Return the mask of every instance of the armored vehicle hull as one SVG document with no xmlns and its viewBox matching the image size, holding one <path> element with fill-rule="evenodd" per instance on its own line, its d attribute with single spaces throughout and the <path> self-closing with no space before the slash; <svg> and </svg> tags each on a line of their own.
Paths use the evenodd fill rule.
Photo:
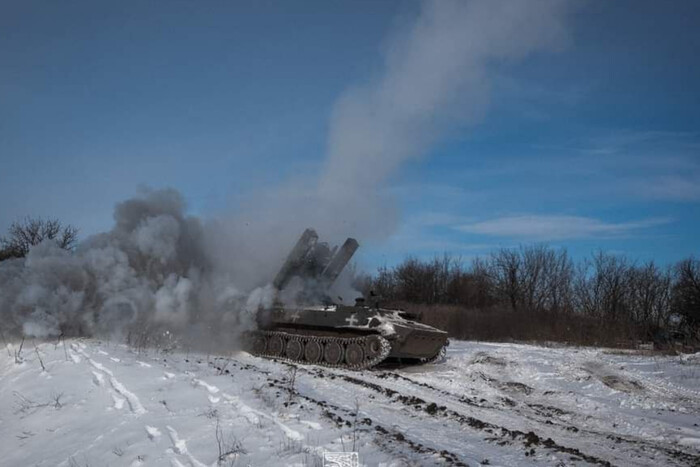
<svg viewBox="0 0 700 467">
<path fill-rule="evenodd" d="M 434 360 L 441 356 L 448 343 L 447 332 L 411 320 L 401 311 L 361 306 L 322 306 L 291 309 L 275 308 L 261 325 L 261 330 L 253 335 L 252 351 L 254 355 L 285 360 L 293 362 L 354 369 L 369 368 L 387 360 L 422 363 Z"/>
<path fill-rule="evenodd" d="M 296 277 L 302 283 L 295 286 L 294 306 L 278 304 L 270 309 L 260 310 L 258 317 L 258 330 L 250 335 L 249 349 L 254 355 L 294 362 L 355 369 L 369 368 L 391 358 L 403 361 L 425 362 L 439 358 L 448 343 L 446 332 L 418 322 L 408 313 L 380 308 L 377 301 L 373 306 L 365 306 L 362 298 L 353 306 L 333 304 L 328 290 L 350 260 L 359 245 L 355 239 L 348 238 L 341 247 L 330 248 L 326 243 L 318 242 L 318 236 L 313 229 L 307 229 L 296 243 L 272 284 L 277 291 L 283 291 Z"/>
</svg>

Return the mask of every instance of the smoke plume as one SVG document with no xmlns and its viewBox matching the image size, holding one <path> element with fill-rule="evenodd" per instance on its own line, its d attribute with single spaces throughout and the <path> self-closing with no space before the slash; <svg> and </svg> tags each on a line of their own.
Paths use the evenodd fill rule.
<svg viewBox="0 0 700 467">
<path fill-rule="evenodd" d="M 186 215 L 182 197 L 173 190 L 151 191 L 119 204 L 115 210 L 115 225 L 111 231 L 87 239 L 71 254 L 48 242 L 33 248 L 26 259 L 0 262 L 0 326 L 11 333 L 34 336 L 123 334 L 149 326 L 162 326 L 211 339 L 211 333 L 221 329 L 252 330 L 257 305 L 269 306 L 274 293 L 268 285 L 300 233 L 307 227 L 316 227 L 321 237 L 337 243 L 352 235 L 362 241 L 384 238 L 393 232 L 399 219 L 383 188 L 404 163 L 427 153 L 434 144 L 457 129 L 480 121 L 489 106 L 489 83 L 500 67 L 539 51 L 556 50 L 567 42 L 565 22 L 572 5 L 565 1 L 434 0 L 421 3 L 420 13 L 386 41 L 382 69 L 365 84 L 347 89 L 336 102 L 331 116 L 326 155 L 318 177 L 296 178 L 277 188 L 264 187 L 233 208 L 232 213 L 202 222 Z M 347 278 L 340 278 L 337 286 L 349 290 Z"/>
<path fill-rule="evenodd" d="M 275 190 L 265 187 L 240 206 L 232 222 L 239 222 L 240 215 L 251 222 L 247 229 L 251 238 L 275 239 L 270 244 L 292 245 L 295 237 L 308 226 L 314 226 L 322 237 L 339 244 L 348 235 L 362 241 L 385 239 L 394 232 L 399 221 L 395 205 L 385 189 L 406 162 L 422 157 L 441 139 L 481 120 L 488 110 L 491 84 L 496 73 L 534 53 L 559 50 L 568 42 L 566 21 L 575 4 L 567 1 L 537 0 L 524 2 L 493 0 L 441 0 L 422 2 L 417 16 L 409 20 L 385 41 L 381 68 L 366 83 L 348 88 L 337 100 L 331 112 L 326 153 L 317 176 L 297 177 Z M 240 233 L 240 224 L 230 228 Z"/>
<path fill-rule="evenodd" d="M 254 311 L 271 296 L 264 288 L 251 295 L 237 289 L 227 272 L 214 269 L 206 254 L 204 228 L 199 220 L 185 215 L 185 207 L 181 195 L 172 189 L 146 192 L 115 207 L 115 225 L 111 231 L 88 238 L 73 252 L 67 252 L 49 240 L 31 249 L 26 258 L 6 261 L 0 264 L 0 312 L 2 329 L 12 335 L 43 337 L 63 335 L 86 335 L 123 336 L 127 333 L 157 327 L 194 336 L 198 333 L 207 334 L 220 327 L 241 331 L 255 328 Z"/>
<path fill-rule="evenodd" d="M 320 198 L 331 200 L 338 207 L 354 202 L 355 215 L 365 219 L 378 202 L 378 190 L 406 161 L 425 154 L 435 142 L 453 130 L 481 119 L 488 107 L 490 82 L 496 69 L 505 63 L 521 59 L 534 52 L 559 49 L 567 40 L 564 22 L 571 5 L 564 1 L 537 0 L 524 2 L 491 0 L 471 1 L 423 1 L 420 14 L 414 22 L 394 35 L 387 43 L 382 72 L 366 85 L 348 89 L 336 103 L 331 120 L 326 162 L 319 186 Z"/>
</svg>

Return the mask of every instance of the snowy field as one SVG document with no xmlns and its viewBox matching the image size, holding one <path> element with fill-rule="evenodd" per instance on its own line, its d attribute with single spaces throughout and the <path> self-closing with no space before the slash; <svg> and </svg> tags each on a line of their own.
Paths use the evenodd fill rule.
<svg viewBox="0 0 700 467">
<path fill-rule="evenodd" d="M 323 465 L 323 451 L 358 451 L 362 465 L 700 465 L 700 354 L 681 357 L 622 354 L 596 349 L 559 348 L 452 341 L 445 362 L 415 367 L 386 367 L 363 373 L 312 367 L 297 367 L 256 358 L 244 353 L 217 357 L 198 354 L 137 351 L 120 344 L 77 339 L 64 345 L 40 344 L 25 343 L 20 364 L 3 349 L 0 362 L 0 466 L 102 466 Z"/>
</svg>

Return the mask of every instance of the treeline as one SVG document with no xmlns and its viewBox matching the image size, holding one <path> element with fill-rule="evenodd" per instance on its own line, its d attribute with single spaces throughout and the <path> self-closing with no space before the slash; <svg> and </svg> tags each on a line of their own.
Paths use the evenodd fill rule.
<svg viewBox="0 0 700 467">
<path fill-rule="evenodd" d="M 380 268 L 375 275 L 358 278 L 358 286 L 369 296 L 379 296 L 383 305 L 400 307 L 421 313 L 423 321 L 448 330 L 455 337 L 470 339 L 503 340 L 547 340 L 599 345 L 628 345 L 641 341 L 653 341 L 658 346 L 674 344 L 696 345 L 700 340 L 700 260 L 689 258 L 667 267 L 661 267 L 653 262 L 637 263 L 623 256 L 601 252 L 575 263 L 565 251 L 541 245 L 499 250 L 486 257 L 465 264 L 457 258 L 447 255 L 427 261 L 411 258 L 392 268 Z"/>
</svg>

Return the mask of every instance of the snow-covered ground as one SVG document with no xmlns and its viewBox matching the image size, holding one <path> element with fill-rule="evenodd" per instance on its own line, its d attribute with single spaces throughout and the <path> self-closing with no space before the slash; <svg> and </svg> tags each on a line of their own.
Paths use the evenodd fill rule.
<svg viewBox="0 0 700 467">
<path fill-rule="evenodd" d="M 678 357 L 614 353 L 600 349 L 558 348 L 453 341 L 443 363 L 400 368 L 386 367 L 362 373 L 314 367 L 298 367 L 253 357 L 245 353 L 217 357 L 197 354 L 138 351 L 120 344 L 78 339 L 64 344 L 43 343 L 36 350 L 31 342 L 24 345 L 21 364 L 12 357 L 17 345 L 0 354 L 0 466 L 195 466 L 218 465 L 323 465 L 324 451 L 358 451 L 362 465 L 643 465 L 700 465 L 700 354 Z"/>
</svg>

